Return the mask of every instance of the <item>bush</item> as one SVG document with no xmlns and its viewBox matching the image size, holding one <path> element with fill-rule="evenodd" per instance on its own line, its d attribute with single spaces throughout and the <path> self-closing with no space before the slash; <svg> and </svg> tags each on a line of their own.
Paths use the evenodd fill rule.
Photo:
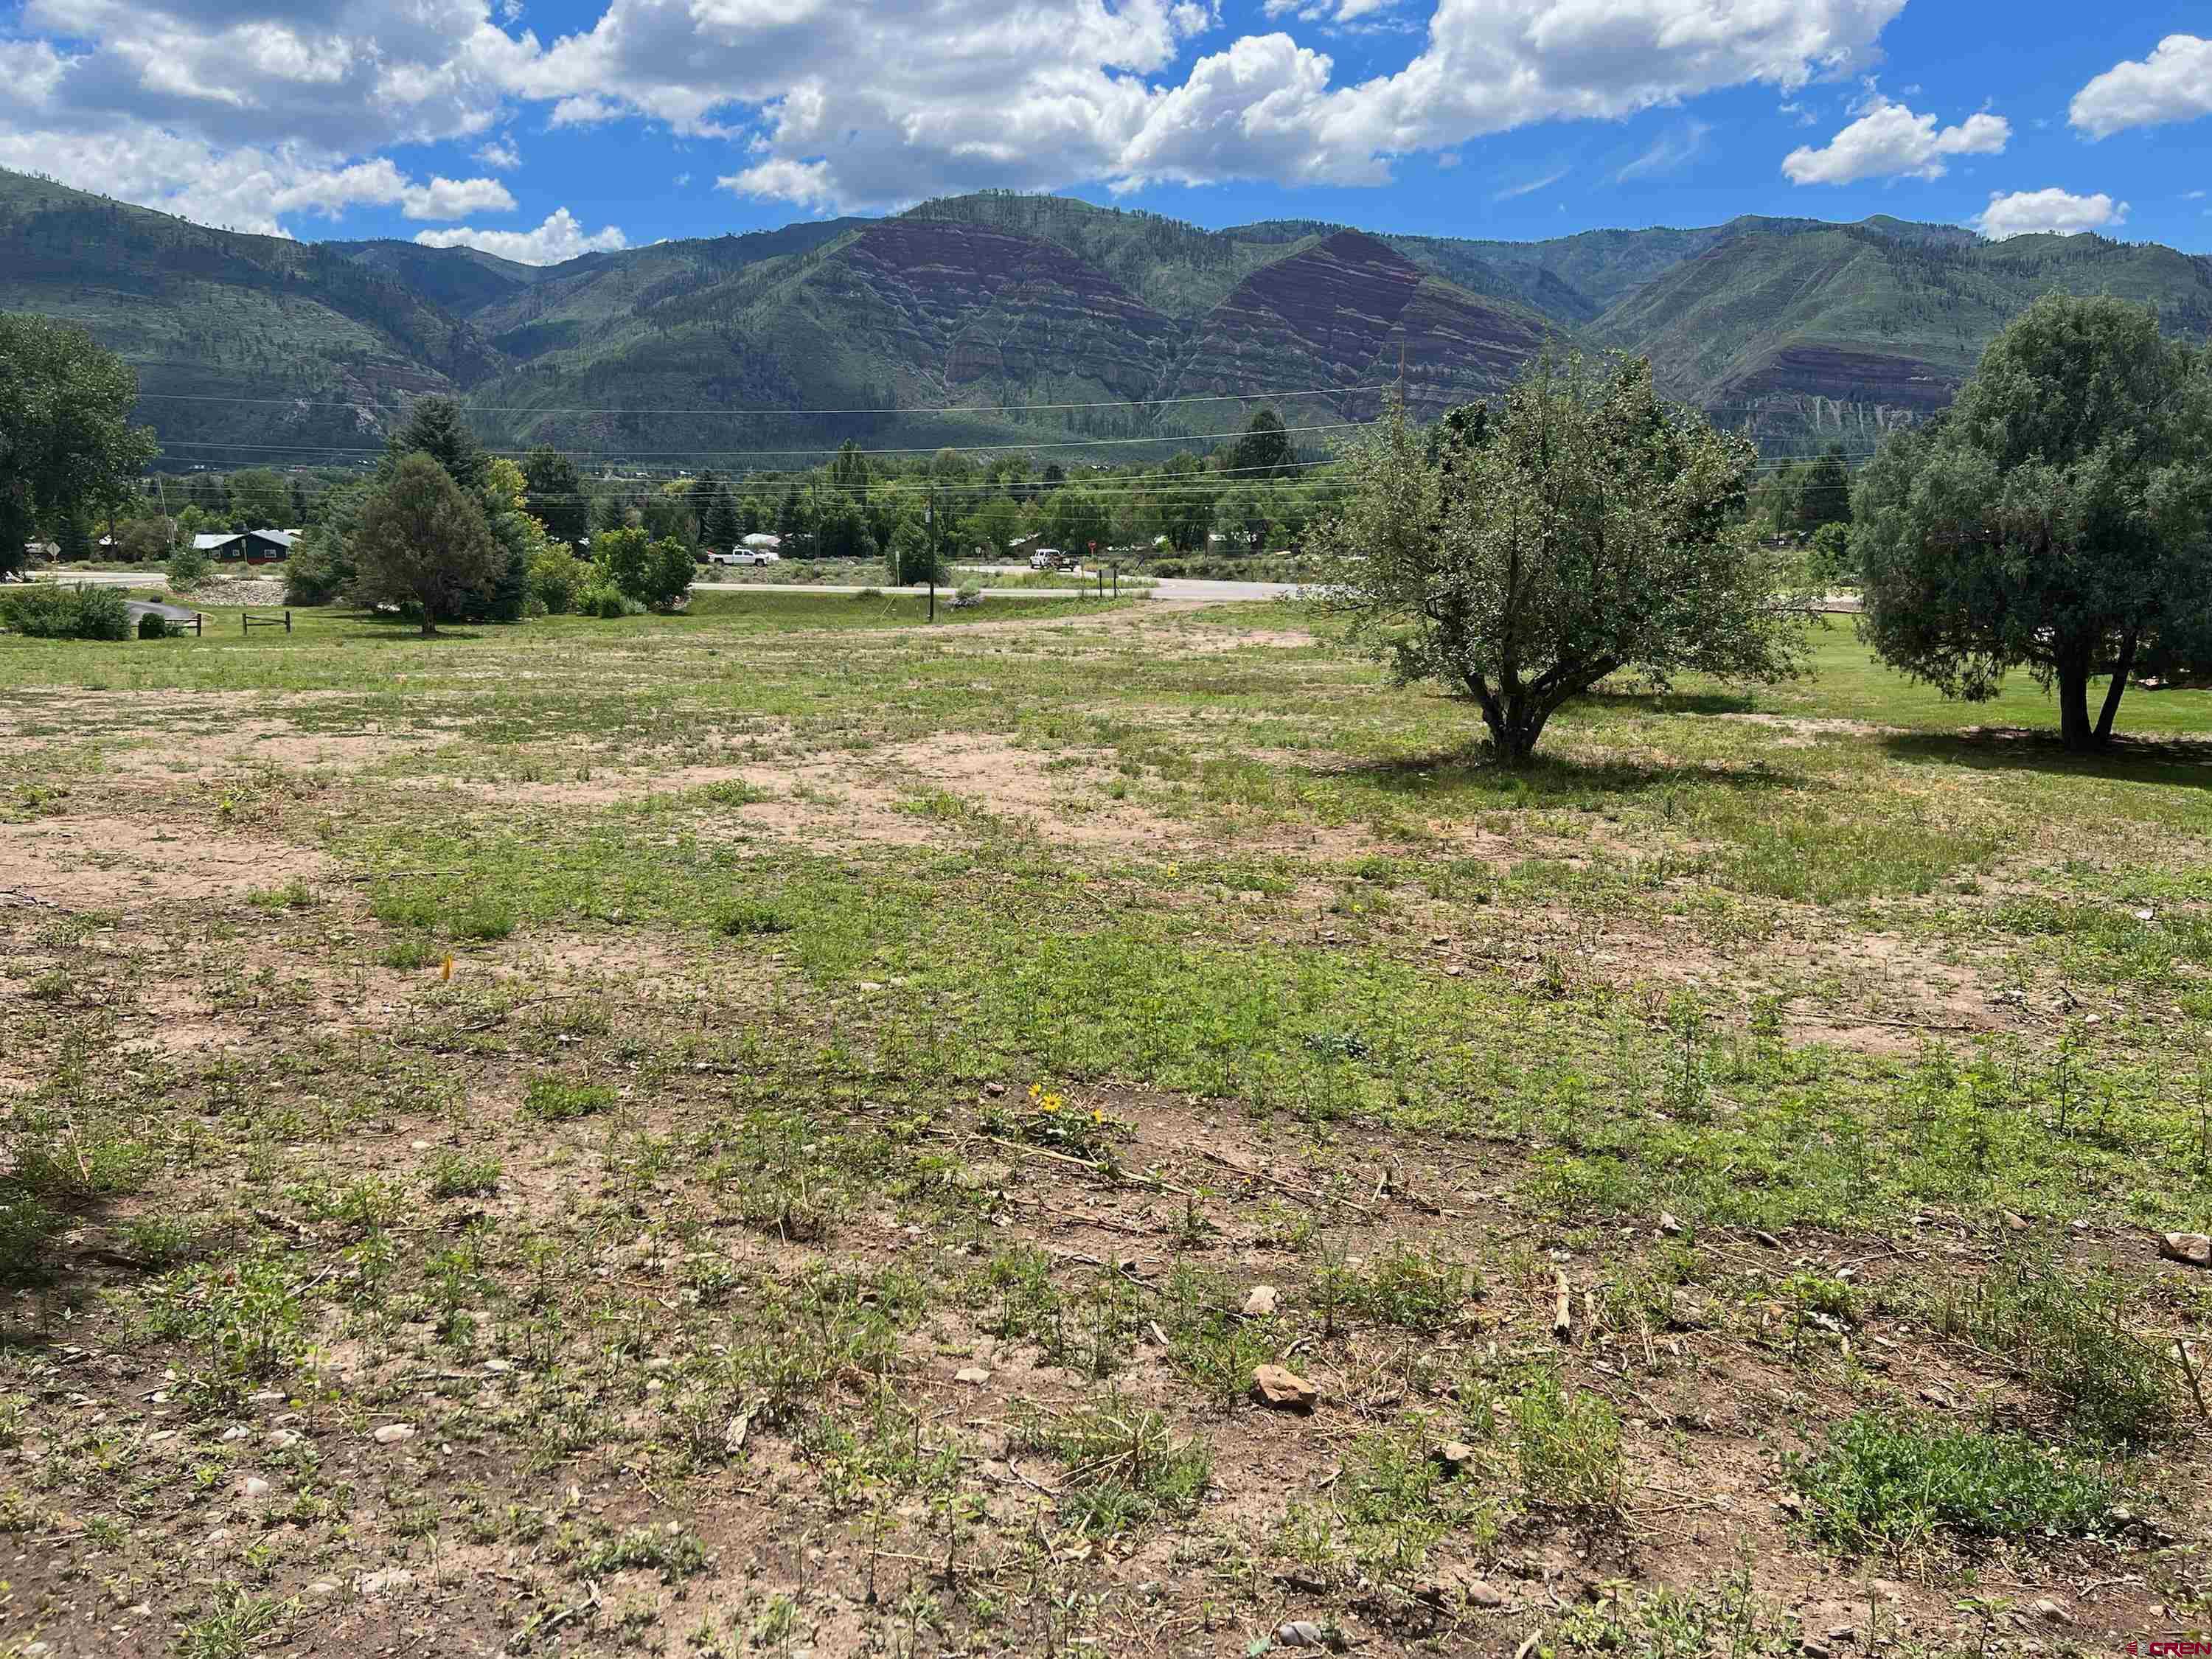
<svg viewBox="0 0 2212 1659">
<path fill-rule="evenodd" d="M 2085 1535 L 2094 1532 L 2112 1509 L 2115 1491 L 2095 1463 L 2040 1448 L 2025 1435 L 1994 1435 L 1903 1420 L 1888 1413 L 1863 1412 L 1845 1423 L 1818 1459 L 1793 1462 L 1790 1479 L 1810 1504 L 1809 1525 L 1823 1541 L 1850 1554 L 1882 1548 L 1900 1549 L 1926 1543 L 1939 1528 L 2001 1539 Z"/>
<path fill-rule="evenodd" d="M 969 582 L 960 585 L 951 602 L 953 608 L 971 608 L 980 605 L 983 601 L 983 592 L 979 584 Z"/>
<path fill-rule="evenodd" d="M 208 580 L 212 569 L 211 562 L 207 555 L 187 543 L 169 556 L 165 567 L 169 585 L 173 590 L 182 592 L 196 587 Z"/>
<path fill-rule="evenodd" d="M 0 597 L 0 620 L 28 637 L 109 641 L 126 641 L 131 635 L 130 618 L 124 593 L 118 589 L 91 586 L 75 588 L 41 585 Z"/>
<path fill-rule="evenodd" d="M 691 553 L 683 542 L 671 536 L 652 541 L 642 529 L 629 528 L 603 533 L 592 546 L 604 577 L 638 605 L 665 611 L 675 609 L 684 601 L 697 567 Z"/>
<path fill-rule="evenodd" d="M 137 629 L 138 637 L 142 640 L 160 640 L 168 636 L 169 628 L 167 619 L 157 612 L 148 612 L 140 617 Z"/>
<path fill-rule="evenodd" d="M 579 609 L 581 596 L 592 582 L 593 573 L 592 566 L 562 547 L 539 554 L 528 567 L 531 596 L 541 604 L 548 614 L 566 614 Z"/>
<path fill-rule="evenodd" d="M 611 581 L 601 580 L 586 587 L 577 594 L 575 603 L 576 614 L 605 619 L 643 614 L 646 607 Z"/>
<path fill-rule="evenodd" d="M 1855 580 L 1856 572 L 1850 549 L 1850 526 L 1840 522 L 1824 523 L 1814 533 L 1808 563 L 1808 574 L 1815 582 L 1827 583 Z"/>
</svg>

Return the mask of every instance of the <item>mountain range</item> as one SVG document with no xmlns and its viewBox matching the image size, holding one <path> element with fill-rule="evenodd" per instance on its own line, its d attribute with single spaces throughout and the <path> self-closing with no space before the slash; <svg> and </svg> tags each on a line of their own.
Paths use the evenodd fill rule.
<svg viewBox="0 0 2212 1659">
<path fill-rule="evenodd" d="M 1784 453 L 1839 441 L 1859 455 L 1885 430 L 1942 407 L 2002 323 L 2047 289 L 2152 301 L 2171 331 L 2212 334 L 2212 257 L 2080 234 L 1987 241 L 1964 228 L 1879 217 L 1852 224 L 1752 216 L 1701 229 L 1602 230 L 1532 243 L 1376 234 L 1322 222 L 1275 221 L 1218 230 L 1051 196 L 986 193 L 927 203 L 891 218 L 812 220 L 772 231 L 670 241 L 535 268 L 473 251 L 392 240 L 305 242 L 214 229 L 20 173 L 0 171 L 0 307 L 77 320 L 139 371 L 142 407 L 173 465 L 336 459 L 376 446 L 411 393 L 453 392 L 489 443 L 732 467 L 795 464 L 850 436 L 876 448 L 1057 443 L 1069 457 L 1155 454 L 1146 440 L 1231 430 L 1261 402 L 1273 402 L 1307 449 L 1326 450 L 1340 423 L 1370 418 L 1399 377 L 1420 415 L 1502 388 L 1534 353 L 1572 345 L 1649 355 L 1663 390 Z"/>
</svg>

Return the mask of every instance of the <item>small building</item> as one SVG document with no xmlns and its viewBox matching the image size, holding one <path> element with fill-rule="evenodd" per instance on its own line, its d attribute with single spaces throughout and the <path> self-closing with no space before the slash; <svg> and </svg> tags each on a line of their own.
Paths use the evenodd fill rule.
<svg viewBox="0 0 2212 1659">
<path fill-rule="evenodd" d="M 301 532 L 288 530 L 250 530 L 234 533 L 220 532 L 196 534 L 193 538 L 194 549 L 213 558 L 227 560 L 241 559 L 249 563 L 264 563 L 287 558 Z"/>
</svg>

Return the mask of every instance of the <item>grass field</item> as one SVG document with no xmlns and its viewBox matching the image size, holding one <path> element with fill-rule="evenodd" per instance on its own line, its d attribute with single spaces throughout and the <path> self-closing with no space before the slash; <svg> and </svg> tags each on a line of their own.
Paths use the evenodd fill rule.
<svg viewBox="0 0 2212 1659">
<path fill-rule="evenodd" d="M 926 620 L 918 600 L 711 593 L 684 617 L 453 630 L 440 639 L 328 612 L 245 639 L 221 611 L 203 638 L 112 646 L 1 639 L 0 1258 L 10 1276 L 0 1365 L 0 1655 L 1251 1654 L 1312 1643 L 1438 1654 L 2102 1654 L 2208 1624 L 2203 1413 L 2193 1389 L 2212 1273 L 2160 1259 L 2158 1235 L 2212 1222 L 2212 693 L 2130 692 L 2115 756 L 2066 757 L 2031 684 L 1966 710 L 1876 669 L 1838 619 L 1808 682 L 1755 693 L 1623 687 L 1567 710 L 1525 775 L 1484 766 L 1467 704 L 1391 687 L 1288 607 L 1043 601 Z M 1318 1392 L 1310 1414 L 1249 1398 L 1267 1364 Z"/>
</svg>

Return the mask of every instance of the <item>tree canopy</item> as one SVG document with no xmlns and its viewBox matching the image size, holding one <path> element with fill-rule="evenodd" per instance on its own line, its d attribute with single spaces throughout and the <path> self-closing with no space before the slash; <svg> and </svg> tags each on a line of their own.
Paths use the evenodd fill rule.
<svg viewBox="0 0 2212 1659">
<path fill-rule="evenodd" d="M 2153 661 L 2167 672 L 2212 666 L 2212 380 L 2203 353 L 2160 335 L 2152 311 L 2115 299 L 2047 295 L 1993 340 L 1949 411 L 1926 428 L 1893 436 L 1860 477 L 1851 546 L 1865 584 L 1864 634 L 1881 659 L 1951 696 L 1972 701 L 1991 697 L 2008 669 L 2024 665 L 2057 696 L 2063 744 L 2078 751 L 2106 744 L 2130 674 Z M 2110 682 L 2094 726 L 2088 710 L 2089 681 L 2106 675 Z"/>
<path fill-rule="evenodd" d="M 353 544 L 356 593 L 367 604 L 390 603 L 416 609 L 424 636 L 434 635 L 437 623 L 487 605 L 508 562 L 506 552 L 493 538 L 479 501 L 459 486 L 441 463 L 425 452 L 400 456 L 363 505 Z"/>
<path fill-rule="evenodd" d="M 526 508 L 556 539 L 577 544 L 588 535 L 588 510 L 580 475 L 572 461 L 550 447 L 541 445 L 530 452 L 523 464 L 527 483 Z"/>
<path fill-rule="evenodd" d="M 389 440 L 383 471 L 387 477 L 405 457 L 417 453 L 429 455 L 465 491 L 477 492 L 485 486 L 489 456 L 468 427 L 458 401 L 446 396 L 427 396 L 416 400 L 406 420 Z"/>
<path fill-rule="evenodd" d="M 1656 397 L 1647 362 L 1629 359 L 1601 369 L 1578 357 L 1535 363 L 1499 407 L 1446 422 L 1432 443 L 1395 406 L 1350 456 L 1351 495 L 1342 510 L 1308 532 L 1310 546 L 1342 560 L 1322 604 L 1352 618 L 1355 635 L 1402 681 L 1435 678 L 1465 690 L 1479 705 L 1501 763 L 1525 763 L 1554 711 L 1610 675 L 1627 670 L 1662 686 L 1683 672 L 1766 681 L 1799 671 L 1809 605 L 1781 593 L 1778 568 L 1741 520 L 1753 446 Z"/>
<path fill-rule="evenodd" d="M 1228 471 L 1243 480 L 1256 480 L 1294 477 L 1298 470 L 1295 450 L 1278 415 L 1270 408 L 1255 412 L 1228 459 Z"/>
<path fill-rule="evenodd" d="M 81 328 L 35 317 L 0 314 L 0 574 L 20 568 L 40 518 L 73 519 L 125 497 L 134 477 L 157 449 L 150 428 L 129 425 L 129 415 L 138 394 L 136 373 Z"/>
</svg>

